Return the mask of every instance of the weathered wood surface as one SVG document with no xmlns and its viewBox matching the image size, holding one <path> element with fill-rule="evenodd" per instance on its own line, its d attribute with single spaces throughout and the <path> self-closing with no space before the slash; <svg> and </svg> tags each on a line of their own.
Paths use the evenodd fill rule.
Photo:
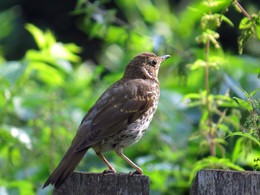
<svg viewBox="0 0 260 195">
<path fill-rule="evenodd" d="M 58 189 L 53 189 L 53 195 L 106 195 L 110 194 L 117 195 L 149 195 L 149 186 L 150 182 L 149 177 L 141 175 L 117 174 L 90 173 L 74 172 L 69 179 L 66 180 L 62 186 Z"/>
<path fill-rule="evenodd" d="M 260 195 L 260 172 L 255 172 L 243 171 L 245 172 L 238 171 L 216 170 L 200 170 L 197 174 L 190 191 L 190 195 Z"/>
</svg>

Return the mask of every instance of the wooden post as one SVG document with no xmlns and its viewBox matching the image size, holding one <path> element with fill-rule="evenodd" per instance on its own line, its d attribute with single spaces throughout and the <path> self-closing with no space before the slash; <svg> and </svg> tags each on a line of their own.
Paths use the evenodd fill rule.
<svg viewBox="0 0 260 195">
<path fill-rule="evenodd" d="M 118 195 L 125 195 L 129 194 L 134 195 L 149 195 L 149 184 L 150 182 L 149 177 L 141 175 L 117 174 L 87 173 L 78 172 L 74 172 L 71 177 L 66 180 L 58 189 L 53 189 L 53 195 L 105 195 L 109 194 Z"/>
<path fill-rule="evenodd" d="M 221 170 L 200 170 L 197 174 L 190 191 L 190 195 L 234 195 L 232 194 L 241 195 L 260 195 L 260 172 L 253 172 L 245 171 L 243 172 L 239 171 Z"/>
</svg>

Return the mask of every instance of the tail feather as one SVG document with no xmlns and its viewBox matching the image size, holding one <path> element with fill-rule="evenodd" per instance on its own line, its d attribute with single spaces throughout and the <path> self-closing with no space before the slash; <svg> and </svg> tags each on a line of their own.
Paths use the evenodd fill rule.
<svg viewBox="0 0 260 195">
<path fill-rule="evenodd" d="M 85 149 L 78 152 L 74 152 L 76 151 L 72 148 L 69 148 L 69 149 L 66 153 L 61 161 L 57 167 L 50 176 L 47 180 L 43 186 L 43 188 L 44 188 L 50 184 L 52 184 L 56 187 L 54 188 L 59 188 L 63 183 L 72 173 L 81 160 L 84 156 L 85 153 L 87 152 L 88 148 Z"/>
</svg>

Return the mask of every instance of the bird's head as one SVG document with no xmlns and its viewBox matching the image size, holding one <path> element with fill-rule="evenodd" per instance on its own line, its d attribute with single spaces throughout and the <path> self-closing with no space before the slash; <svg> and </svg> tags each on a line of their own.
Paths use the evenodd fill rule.
<svg viewBox="0 0 260 195">
<path fill-rule="evenodd" d="M 157 57 L 154 53 L 148 52 L 144 52 L 135 57 L 129 62 L 127 66 L 124 74 L 124 78 L 129 78 L 134 79 L 139 78 L 146 79 L 150 79 L 154 80 L 158 82 L 158 74 L 160 65 L 162 62 L 170 57 L 170 55 L 158 56 Z"/>
</svg>

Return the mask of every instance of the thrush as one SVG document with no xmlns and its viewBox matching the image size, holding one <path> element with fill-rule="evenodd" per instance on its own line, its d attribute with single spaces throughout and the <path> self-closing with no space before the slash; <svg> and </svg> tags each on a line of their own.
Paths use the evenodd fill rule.
<svg viewBox="0 0 260 195">
<path fill-rule="evenodd" d="M 126 156 L 123 153 L 123 149 L 137 142 L 142 136 L 147 129 L 157 108 L 160 94 L 158 75 L 160 65 L 164 60 L 168 59 L 171 55 L 157 56 L 153 53 L 148 52 L 144 52 L 132 59 L 126 67 L 123 77 L 106 90 L 83 118 L 76 134 L 72 142 L 70 147 L 57 167 L 44 184 L 43 188 L 51 184 L 53 184 L 55 188 L 59 188 L 66 179 L 70 176 L 85 154 L 91 147 L 98 156 L 102 159 L 109 169 L 110 172 L 116 172 L 116 171 L 102 154 L 107 151 L 113 150 L 136 170 L 135 173 L 142 174 L 142 170 Z"/>
</svg>

